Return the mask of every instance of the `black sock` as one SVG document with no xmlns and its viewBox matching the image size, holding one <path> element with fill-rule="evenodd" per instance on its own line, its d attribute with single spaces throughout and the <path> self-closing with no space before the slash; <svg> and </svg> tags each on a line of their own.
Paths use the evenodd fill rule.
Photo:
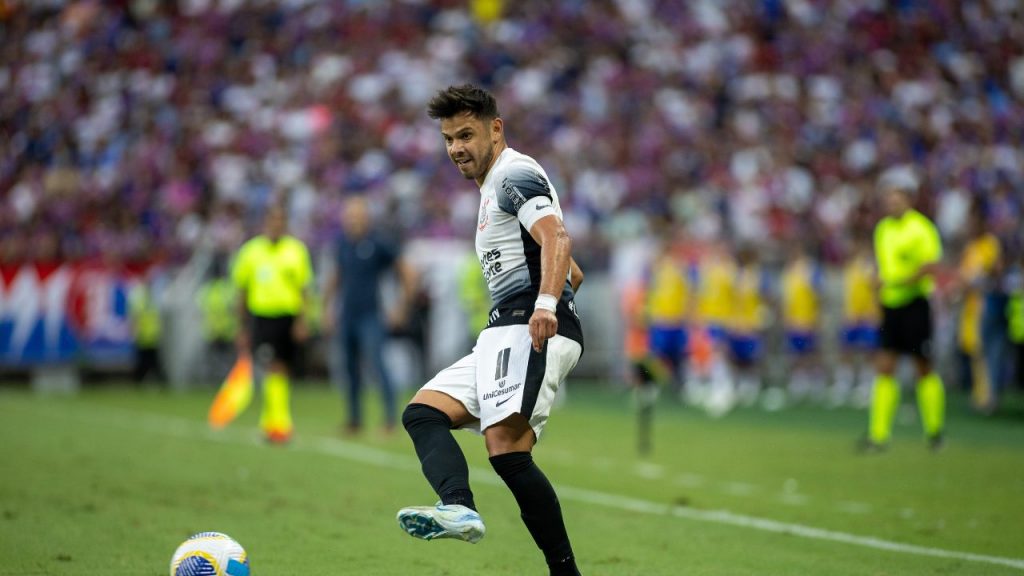
<svg viewBox="0 0 1024 576">
<path fill-rule="evenodd" d="M 576 566 L 569 538 L 566 531 L 557 495 L 542 471 L 535 464 L 529 452 L 512 452 L 489 458 L 492 466 L 510 489 L 520 507 L 522 519 L 538 546 L 544 554 L 552 576 L 578 576 L 579 572 Z"/>
<path fill-rule="evenodd" d="M 476 510 L 475 503 L 469 485 L 469 473 L 467 463 L 460 447 L 451 434 L 451 419 L 443 412 L 425 404 L 411 404 L 403 411 L 402 422 L 413 442 L 424 475 L 444 504 L 460 504 Z"/>
</svg>

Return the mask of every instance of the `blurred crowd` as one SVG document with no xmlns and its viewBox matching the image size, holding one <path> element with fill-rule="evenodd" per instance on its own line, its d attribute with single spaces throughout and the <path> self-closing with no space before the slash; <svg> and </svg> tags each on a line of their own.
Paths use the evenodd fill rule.
<svg viewBox="0 0 1024 576">
<path fill-rule="evenodd" d="M 335 216 L 346 196 L 364 195 L 389 228 L 408 238 L 468 237 L 477 214 L 478 191 L 452 169 L 424 104 L 437 88 L 474 81 L 496 92 L 511 145 L 540 159 L 558 188 L 578 260 L 589 270 L 607 268 L 615 247 L 630 239 L 682 234 L 686 244 L 715 245 L 782 267 L 794 242 L 821 264 L 838 267 L 851 261 L 880 217 L 875 184 L 883 170 L 912 165 L 921 186 L 916 205 L 936 221 L 947 247 L 947 263 L 964 260 L 980 226 L 1007 256 L 1024 252 L 1024 6 L 1012 0 L 690 0 L 560 0 L 552 3 L 491 0 L 178 0 L 0 0 L 0 264 L 39 261 L 183 262 L 202 245 L 229 254 L 257 229 L 265 207 L 274 199 L 286 201 L 291 231 L 318 253 L 328 246 L 339 225 Z M 986 268 L 984 290 L 1013 279 L 1012 258 L 1002 268 Z"/>
<path fill-rule="evenodd" d="M 396 228 L 414 236 L 462 235 L 476 215 L 475 189 L 451 170 L 423 104 L 437 88 L 470 79 L 496 91 L 512 145 L 542 159 L 558 188 L 583 261 L 600 267 L 616 240 L 676 224 L 705 239 L 756 240 L 767 252 L 794 238 L 805 239 L 826 262 L 840 262 L 877 218 L 872 188 L 878 172 L 905 162 L 918 167 L 923 184 L 922 208 L 935 217 L 947 241 L 963 242 L 969 205 L 981 204 L 988 227 L 1010 248 L 1019 250 L 1024 189 L 1024 9 L 1014 1 L 751 0 L 747 1 L 565 0 L 549 3 L 472 0 L 315 1 L 304 0 L 43 0 L 0 0 L 0 260 L 183 259 L 203 241 L 231 250 L 252 230 L 270 197 L 288 198 L 292 229 L 315 250 L 329 240 L 342 196 L 365 193 Z"/>
</svg>

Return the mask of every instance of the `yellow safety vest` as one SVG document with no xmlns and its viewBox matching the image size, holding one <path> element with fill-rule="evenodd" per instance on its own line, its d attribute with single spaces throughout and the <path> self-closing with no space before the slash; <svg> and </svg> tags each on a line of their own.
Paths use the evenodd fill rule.
<svg viewBox="0 0 1024 576">
<path fill-rule="evenodd" d="M 302 311 L 304 302 L 303 291 L 312 279 L 312 267 L 308 250 L 302 242 L 291 236 L 282 236 L 276 243 L 261 235 L 246 242 L 239 251 L 232 274 L 235 285 L 246 294 L 246 304 L 249 311 L 255 316 L 274 317 L 297 315 Z"/>
<path fill-rule="evenodd" d="M 942 256 L 941 240 L 937 229 L 929 219 L 915 210 L 907 210 L 902 216 L 883 218 L 875 228 L 874 241 L 879 274 L 882 285 L 879 296 L 882 305 L 892 308 L 902 307 L 917 298 L 929 295 L 934 290 L 934 281 L 929 275 L 910 283 L 906 282 L 920 271 L 922 266 L 939 261 Z"/>
</svg>

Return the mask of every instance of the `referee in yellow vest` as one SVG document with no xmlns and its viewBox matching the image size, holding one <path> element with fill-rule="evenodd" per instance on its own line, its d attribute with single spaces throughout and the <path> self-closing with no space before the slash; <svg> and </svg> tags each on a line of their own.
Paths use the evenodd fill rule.
<svg viewBox="0 0 1024 576">
<path fill-rule="evenodd" d="M 913 358 L 918 378 L 916 388 L 918 405 L 925 434 L 931 449 L 938 449 L 942 446 L 945 412 L 945 395 L 942 381 L 933 368 L 930 356 L 933 327 L 931 311 L 928 298 L 934 288 L 932 274 L 942 256 L 942 246 L 937 228 L 927 217 L 912 208 L 911 201 L 918 188 L 917 178 L 909 167 L 891 168 L 882 175 L 880 184 L 886 216 L 877 225 L 874 232 L 874 240 L 880 286 L 879 299 L 882 306 L 882 322 L 876 362 L 876 374 L 871 397 L 868 435 L 860 445 L 866 452 L 883 450 L 889 444 L 894 419 L 899 405 L 900 385 L 894 375 L 898 357 L 907 355 Z"/>
<path fill-rule="evenodd" d="M 282 206 L 272 204 L 266 216 L 264 233 L 251 239 L 240 248 L 232 272 L 232 279 L 239 291 L 240 328 L 238 335 L 239 353 L 251 349 L 258 373 L 263 372 L 263 407 L 260 420 L 260 426 L 267 440 L 273 443 L 285 443 L 291 438 L 293 427 L 289 404 L 289 378 L 296 356 L 297 348 L 306 340 L 308 333 L 304 318 L 312 276 L 311 260 L 307 248 L 300 240 L 286 234 L 286 215 Z"/>
</svg>

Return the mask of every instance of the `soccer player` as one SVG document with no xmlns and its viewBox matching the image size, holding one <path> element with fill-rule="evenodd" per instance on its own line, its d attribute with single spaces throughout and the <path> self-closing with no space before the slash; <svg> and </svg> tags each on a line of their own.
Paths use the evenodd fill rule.
<svg viewBox="0 0 1024 576">
<path fill-rule="evenodd" d="M 942 255 L 941 241 L 937 228 L 927 217 L 911 207 L 911 195 L 916 193 L 918 185 L 916 177 L 909 169 L 894 168 L 883 173 L 880 182 L 886 216 L 875 226 L 874 239 L 880 286 L 879 299 L 882 309 L 880 347 L 876 357 L 876 375 L 871 396 L 868 436 L 859 444 L 863 451 L 877 451 L 886 447 L 890 439 L 894 419 L 899 405 L 900 385 L 894 376 L 898 358 L 902 354 L 913 357 L 917 373 L 917 400 L 923 426 L 929 445 L 933 449 L 941 448 L 945 413 L 945 391 L 940 377 L 933 369 L 930 357 L 932 321 L 928 297 L 934 287 L 932 275 Z"/>
<path fill-rule="evenodd" d="M 794 400 L 802 400 L 808 396 L 819 397 L 824 390 L 818 346 L 818 333 L 820 321 L 820 297 L 822 290 L 822 275 L 821 270 L 808 247 L 798 240 L 791 245 L 791 252 L 781 274 L 781 288 L 780 292 L 781 314 L 786 337 L 786 347 L 790 361 L 789 370 L 789 390 Z"/>
<path fill-rule="evenodd" d="M 647 341 L 651 351 L 669 370 L 670 380 L 674 387 L 673 392 L 678 393 L 685 370 L 685 357 L 688 346 L 687 339 L 687 325 L 690 308 L 690 283 L 685 265 L 678 260 L 673 252 L 672 238 L 667 236 L 659 240 L 659 244 L 648 274 L 646 290 L 646 308 L 649 336 Z"/>
<path fill-rule="evenodd" d="M 967 362 L 972 402 L 975 408 L 984 413 L 991 413 L 995 407 L 996 375 L 991 372 L 992 364 L 985 362 L 990 350 L 985 349 L 983 326 L 986 315 L 993 315 L 986 308 L 990 305 L 988 295 L 994 290 L 998 275 L 1001 247 L 999 240 L 992 232 L 986 229 L 986 222 L 979 205 L 972 209 L 968 222 L 968 240 L 963 249 L 959 270 L 959 279 L 963 292 L 963 296 L 958 334 L 959 347 Z M 999 316 L 1003 316 L 1005 307 L 1000 307 Z"/>
<path fill-rule="evenodd" d="M 688 335 L 690 369 L 684 391 L 687 402 L 702 406 L 718 416 L 731 409 L 736 398 L 727 358 L 728 332 L 736 271 L 736 265 L 731 250 L 724 241 L 713 241 L 704 247 L 698 265 L 695 300 L 695 318 Z"/>
<path fill-rule="evenodd" d="M 737 386 L 737 394 L 740 401 L 747 406 L 753 405 L 757 400 L 761 390 L 762 379 L 760 369 L 764 335 L 767 321 L 767 308 L 765 301 L 769 291 L 768 278 L 762 269 L 757 250 L 753 245 L 747 244 L 738 249 L 736 255 L 737 265 L 735 272 L 733 295 L 728 332 L 729 349 Z"/>
<path fill-rule="evenodd" d="M 453 538 L 475 543 L 484 536 L 485 528 L 470 489 L 466 459 L 450 431 L 455 428 L 482 431 L 493 468 L 510 489 L 520 508 L 521 518 L 546 559 L 551 575 L 579 575 L 556 493 L 530 454 L 546 423 L 557 390 L 582 355 L 582 329 L 572 300 L 584 276 L 571 257 L 571 239 L 563 227 L 558 196 L 542 167 L 534 159 L 508 147 L 494 96 L 479 87 L 464 85 L 441 90 L 429 103 L 428 116 L 439 121 L 448 156 L 463 176 L 478 183 L 481 198 L 475 248 L 494 304 L 487 327 L 481 332 L 471 353 L 442 371 L 419 390 L 403 413 L 402 422 L 411 437 L 425 476 L 442 501 L 435 506 L 403 508 L 398 514 L 399 525 L 409 534 L 422 539 Z"/>
<path fill-rule="evenodd" d="M 312 266 L 307 248 L 300 240 L 286 234 L 286 215 L 283 206 L 273 204 L 266 213 L 264 233 L 249 240 L 239 250 L 231 276 L 239 292 L 240 329 L 238 333 L 239 352 L 251 348 L 256 365 L 263 373 L 263 408 L 259 422 L 266 439 L 272 443 L 284 443 L 291 439 L 293 425 L 289 405 L 289 375 L 293 368 L 298 345 L 306 340 L 308 333 L 304 317 L 309 297 L 307 292 L 312 278 Z"/>
<path fill-rule="evenodd" d="M 869 238 L 859 238 L 842 271 L 843 310 L 840 338 L 840 359 L 834 375 L 834 382 L 829 401 L 832 406 L 840 405 L 852 396 L 853 403 L 862 408 L 867 406 L 873 377 L 868 360 L 878 346 L 880 313 L 875 286 L 876 280 L 875 264 Z"/>
</svg>

